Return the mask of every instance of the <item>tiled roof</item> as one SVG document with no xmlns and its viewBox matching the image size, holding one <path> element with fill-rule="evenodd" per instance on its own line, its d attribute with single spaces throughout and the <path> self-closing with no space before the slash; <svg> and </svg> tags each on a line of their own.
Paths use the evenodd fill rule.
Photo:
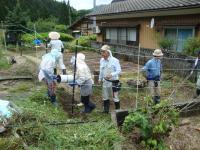
<svg viewBox="0 0 200 150">
<path fill-rule="evenodd" d="M 136 12 L 141 11 L 162 10 L 174 9 L 187 8 L 200 7 L 200 0 L 128 0 L 124 1 L 116 2 L 110 4 L 101 6 L 96 8 L 92 13 L 88 14 L 89 16 L 96 15 L 117 14 L 116 13 Z"/>
</svg>

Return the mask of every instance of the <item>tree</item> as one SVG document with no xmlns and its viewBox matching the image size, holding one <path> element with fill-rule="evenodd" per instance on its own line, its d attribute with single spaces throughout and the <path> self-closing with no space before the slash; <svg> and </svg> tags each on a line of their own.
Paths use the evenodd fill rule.
<svg viewBox="0 0 200 150">
<path fill-rule="evenodd" d="M 19 0 L 17 0 L 17 3 L 13 10 L 8 10 L 8 15 L 6 17 L 6 23 L 8 26 L 7 28 L 9 32 L 16 33 L 17 35 L 18 38 L 19 36 L 25 28 L 26 26 L 26 24 L 29 19 L 27 16 L 27 13 L 23 11 L 22 10 L 20 6 L 20 4 Z"/>
</svg>

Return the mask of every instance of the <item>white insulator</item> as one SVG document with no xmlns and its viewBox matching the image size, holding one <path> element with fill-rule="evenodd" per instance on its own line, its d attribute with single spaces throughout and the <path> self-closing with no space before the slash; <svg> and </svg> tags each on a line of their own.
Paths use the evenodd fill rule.
<svg viewBox="0 0 200 150">
<path fill-rule="evenodd" d="M 62 84 L 64 81 L 66 83 L 73 82 L 74 78 L 73 79 L 73 75 L 60 75 Z"/>
</svg>

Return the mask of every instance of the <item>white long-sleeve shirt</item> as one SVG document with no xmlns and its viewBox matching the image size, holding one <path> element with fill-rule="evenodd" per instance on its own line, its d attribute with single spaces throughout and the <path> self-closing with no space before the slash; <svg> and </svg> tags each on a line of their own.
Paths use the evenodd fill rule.
<svg viewBox="0 0 200 150">
<path fill-rule="evenodd" d="M 40 64 L 40 70 L 38 75 L 39 81 L 42 81 L 45 77 L 45 75 L 43 71 L 45 71 L 49 73 L 51 75 L 53 75 L 55 66 L 56 66 L 56 62 L 55 57 L 54 57 L 49 53 L 47 54 L 45 54 L 42 58 L 42 60 Z"/>
<path fill-rule="evenodd" d="M 106 77 L 109 75 L 111 75 L 112 76 L 111 80 L 118 80 L 119 78 L 119 76 L 121 72 L 121 67 L 118 59 L 114 57 L 111 56 L 110 55 L 106 61 L 104 58 L 101 58 L 100 63 L 100 69 L 99 80 L 101 81 Z"/>
<path fill-rule="evenodd" d="M 76 78 L 76 82 L 80 85 L 84 83 L 86 81 L 91 79 L 92 81 L 92 76 L 89 68 L 86 63 L 78 63 L 77 61 L 77 67 Z"/>
<path fill-rule="evenodd" d="M 57 49 L 60 53 L 61 51 L 61 49 L 65 47 L 64 46 L 61 40 L 51 40 L 49 44 L 48 43 L 48 47 L 50 47 L 52 49 Z"/>
</svg>

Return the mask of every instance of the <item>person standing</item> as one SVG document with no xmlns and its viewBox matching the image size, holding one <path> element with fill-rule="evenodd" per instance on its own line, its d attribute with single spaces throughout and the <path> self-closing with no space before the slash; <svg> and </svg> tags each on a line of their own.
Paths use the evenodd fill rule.
<svg viewBox="0 0 200 150">
<path fill-rule="evenodd" d="M 121 72 L 121 67 L 118 59 L 112 56 L 111 49 L 110 51 L 110 46 L 106 45 L 103 45 L 101 48 L 101 55 L 102 57 L 100 61 L 100 66 L 99 81 L 98 79 L 99 84 L 102 83 L 103 83 L 102 91 L 103 103 L 104 110 L 102 111 L 105 113 L 109 113 L 110 103 L 110 99 L 114 99 L 113 100 L 115 104 L 115 109 L 120 109 L 120 101 L 118 96 L 119 90 L 118 86 L 119 84 L 119 76 Z"/>
<path fill-rule="evenodd" d="M 66 67 L 63 62 L 63 58 L 64 46 L 61 40 L 59 40 L 60 36 L 61 35 L 57 32 L 50 32 L 49 35 L 50 40 L 51 38 L 50 44 L 49 42 L 48 47 L 52 49 L 56 49 L 60 54 L 61 56 L 57 62 L 57 65 L 58 63 L 60 69 L 61 69 L 63 74 L 65 75 L 66 73 Z M 57 74 L 56 67 L 54 70 L 54 74 Z"/>
<path fill-rule="evenodd" d="M 42 60 L 40 64 L 40 70 L 38 76 L 39 82 L 44 81 L 47 87 L 47 90 L 48 96 L 50 99 L 52 104 L 57 105 L 56 98 L 55 90 L 56 84 L 55 80 L 54 79 L 54 69 L 56 65 L 56 61 L 61 57 L 60 53 L 56 50 L 58 49 L 52 49 L 49 53 L 45 54 L 42 58 Z"/>
<path fill-rule="evenodd" d="M 83 53 L 79 53 L 77 54 L 76 67 L 76 74 L 75 79 L 76 83 L 80 88 L 81 101 L 84 105 L 84 108 L 83 113 L 89 113 L 94 109 L 96 108 L 95 104 L 90 101 L 90 99 L 92 92 L 92 88 L 93 82 L 91 72 L 88 66 L 85 61 L 85 55 Z M 73 55 L 70 62 L 74 65 L 75 65 L 75 58 Z"/>
<path fill-rule="evenodd" d="M 148 87 L 150 91 L 150 93 L 154 102 L 154 104 L 158 104 L 160 101 L 160 97 L 161 89 L 160 84 L 162 69 L 161 59 L 163 55 L 162 51 L 159 49 L 155 49 L 153 53 L 153 55 L 154 57 L 147 62 L 142 69 L 144 71 L 146 71 L 146 78 L 148 83 Z"/>
<path fill-rule="evenodd" d="M 194 97 L 195 98 L 197 98 L 200 94 L 200 49 L 197 55 L 197 59 L 196 57 L 194 64 L 192 68 L 192 72 L 191 70 L 190 75 L 192 75 L 195 70 L 196 73 L 196 80 L 197 78 L 196 87 L 196 93 Z"/>
</svg>

